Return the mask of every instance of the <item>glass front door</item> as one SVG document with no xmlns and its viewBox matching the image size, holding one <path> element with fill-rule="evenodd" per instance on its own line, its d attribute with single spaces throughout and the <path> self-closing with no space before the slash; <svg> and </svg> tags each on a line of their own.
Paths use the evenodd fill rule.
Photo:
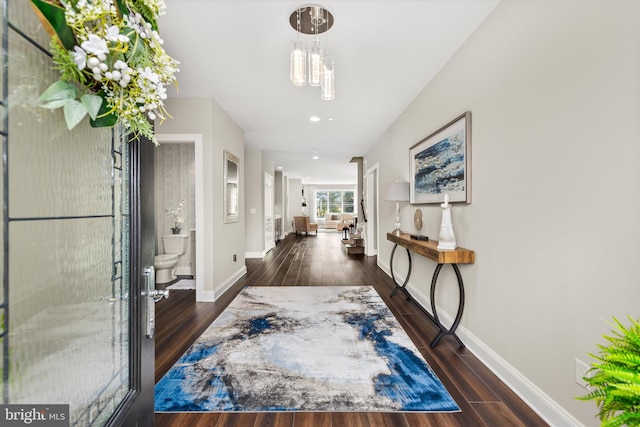
<svg viewBox="0 0 640 427">
<path fill-rule="evenodd" d="M 72 426 L 100 426 L 113 423 L 124 399 L 130 402 L 140 398 L 140 368 L 132 369 L 131 360 L 140 359 L 140 346 L 133 337 L 141 330 L 142 312 L 135 304 L 140 300 L 136 272 L 130 284 L 130 233 L 131 219 L 130 193 L 129 146 L 124 136 L 114 129 L 93 129 L 85 122 L 68 132 L 61 112 L 37 108 L 36 99 L 58 76 L 47 53 L 49 40 L 26 0 L 3 1 L 3 33 L 2 102 L 3 169 L 1 173 L 4 210 L 1 255 L 0 334 L 2 389 L 2 404 L 31 405 L 69 404 L 68 422 Z"/>
</svg>

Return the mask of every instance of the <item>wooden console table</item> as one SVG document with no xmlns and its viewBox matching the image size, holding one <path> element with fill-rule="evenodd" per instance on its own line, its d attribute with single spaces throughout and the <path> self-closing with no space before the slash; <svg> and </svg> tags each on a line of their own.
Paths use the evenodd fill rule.
<svg viewBox="0 0 640 427">
<path fill-rule="evenodd" d="M 440 330 L 430 345 L 433 349 L 444 335 L 451 335 L 457 340 L 461 347 L 465 347 L 463 343 L 455 333 L 463 314 L 465 298 L 463 281 L 457 264 L 475 264 L 475 251 L 459 247 L 454 250 L 437 250 L 438 241 L 431 240 L 427 241 L 412 240 L 409 234 L 402 234 L 398 236 L 387 232 L 387 240 L 394 243 L 390 258 L 390 269 L 395 288 L 391 294 L 392 298 L 399 289 L 422 311 L 428 316 Z M 455 319 L 451 327 L 447 329 L 439 320 L 435 302 L 436 283 L 441 269 L 444 264 L 450 264 L 456 274 L 459 290 L 459 304 Z M 411 274 L 411 251 L 423 256 L 437 263 L 431 282 L 430 295 L 432 314 L 416 301 L 406 288 Z M 409 261 L 407 276 L 403 284 L 399 285 L 396 280 L 393 271 L 393 259 L 395 251 L 399 244 L 406 249 Z"/>
</svg>

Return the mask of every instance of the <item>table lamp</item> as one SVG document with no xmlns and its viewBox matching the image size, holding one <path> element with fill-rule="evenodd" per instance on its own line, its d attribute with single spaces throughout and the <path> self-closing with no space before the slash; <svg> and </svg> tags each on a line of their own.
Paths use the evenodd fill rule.
<svg viewBox="0 0 640 427">
<path fill-rule="evenodd" d="M 408 182 L 395 181 L 395 182 L 388 183 L 386 187 L 385 198 L 386 201 L 396 201 L 396 219 L 395 228 L 393 234 L 397 236 L 401 234 L 401 229 L 399 209 L 399 202 L 405 202 L 410 200 L 410 188 Z"/>
</svg>

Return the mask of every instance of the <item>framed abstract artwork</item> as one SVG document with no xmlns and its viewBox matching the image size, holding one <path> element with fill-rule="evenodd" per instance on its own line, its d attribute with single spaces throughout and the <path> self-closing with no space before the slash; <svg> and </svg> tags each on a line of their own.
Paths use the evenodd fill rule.
<svg viewBox="0 0 640 427">
<path fill-rule="evenodd" d="M 444 199 L 444 193 L 448 194 L 449 202 L 462 202 L 471 203 L 471 112 L 465 112 L 410 148 L 410 204 L 431 203 L 441 203 Z"/>
</svg>

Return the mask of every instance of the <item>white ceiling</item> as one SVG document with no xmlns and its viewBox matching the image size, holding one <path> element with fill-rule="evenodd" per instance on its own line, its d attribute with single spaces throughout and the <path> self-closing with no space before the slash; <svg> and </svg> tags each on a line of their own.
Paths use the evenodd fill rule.
<svg viewBox="0 0 640 427">
<path fill-rule="evenodd" d="M 294 87 L 289 79 L 290 44 L 298 35 L 289 24 L 289 15 L 300 6 L 310 4 L 302 0 L 165 0 L 168 12 L 159 20 L 160 32 L 166 51 L 181 63 L 178 75 L 179 91 L 168 89 L 169 97 L 213 97 L 244 131 L 247 148 L 262 149 L 288 177 L 302 179 L 305 184 L 356 183 L 356 165 L 348 163 L 352 157 L 363 156 L 495 7 L 500 0 L 331 0 L 316 2 L 334 14 L 334 26 L 327 32 L 330 55 L 335 58 L 335 101 L 321 101 L 318 87 Z M 322 119 L 315 123 L 308 121 L 314 114 Z M 311 160 L 315 149 L 321 159 Z"/>
</svg>

